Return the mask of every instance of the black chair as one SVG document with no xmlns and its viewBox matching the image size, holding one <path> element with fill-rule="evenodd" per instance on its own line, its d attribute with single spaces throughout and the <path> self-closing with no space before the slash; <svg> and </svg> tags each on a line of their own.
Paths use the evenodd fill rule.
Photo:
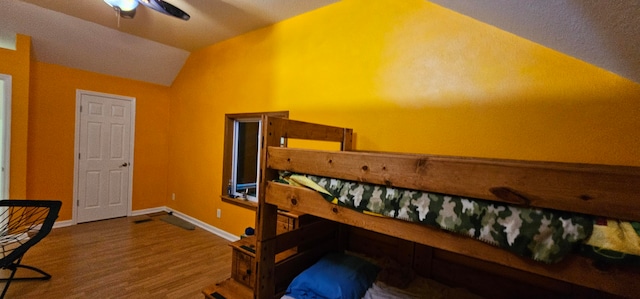
<svg viewBox="0 0 640 299">
<path fill-rule="evenodd" d="M 61 206 L 61 201 L 39 200 L 0 200 L 0 269 L 6 269 L 11 271 L 9 278 L 1 278 L 0 281 L 6 281 L 2 295 L 0 295 L 0 299 L 4 297 L 11 282 L 15 280 L 29 280 L 33 279 L 42 280 L 47 280 L 51 278 L 51 275 L 35 267 L 20 264 L 23 257 L 27 250 L 44 238 L 50 232 L 57 217 Z M 14 277 L 18 268 L 28 269 L 39 273 L 42 276 L 30 277 Z"/>
</svg>

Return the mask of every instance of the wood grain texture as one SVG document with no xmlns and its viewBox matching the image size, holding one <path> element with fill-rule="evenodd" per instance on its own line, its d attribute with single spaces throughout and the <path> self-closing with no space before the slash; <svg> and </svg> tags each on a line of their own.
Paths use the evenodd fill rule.
<svg viewBox="0 0 640 299">
<path fill-rule="evenodd" d="M 217 299 L 213 295 L 216 291 L 218 294 L 230 299 L 253 299 L 253 291 L 249 288 L 231 278 L 222 281 L 207 287 L 202 291 L 204 298 L 209 299 Z"/>
<path fill-rule="evenodd" d="M 640 221 L 638 210 L 640 203 L 640 167 L 618 166 L 492 159 L 401 154 L 309 150 L 269 147 L 266 167 L 271 169 L 295 172 L 409 189 L 428 191 L 503 202 L 520 205 L 554 209 L 627 220 Z"/>
<path fill-rule="evenodd" d="M 341 144 L 341 149 L 353 149 L 353 132 L 349 129 L 264 116 L 262 120 L 263 126 L 262 136 L 263 140 L 261 153 L 260 190 L 265 190 L 268 183 L 278 177 L 278 170 L 266 168 L 268 158 L 266 149 L 268 145 L 286 146 L 288 138 L 338 142 Z M 275 271 L 276 267 L 275 258 L 278 244 L 275 240 L 277 231 L 277 220 L 278 208 L 265 202 L 265 191 L 260 191 L 258 197 L 259 206 L 257 210 L 256 227 L 257 250 L 256 254 L 257 266 L 257 279 L 254 291 L 256 298 L 272 298 L 278 289 L 283 286 L 279 283 L 286 281 L 283 277 L 290 277 L 296 273 L 292 270 L 285 270 L 287 275 L 276 276 Z M 302 265 L 308 265 L 310 258 L 289 268 L 299 270 Z M 287 264 L 292 265 L 296 263 L 281 263 L 280 268 L 287 268 Z M 281 145 L 282 137 L 285 142 Z"/>
<path fill-rule="evenodd" d="M 594 266 L 589 259 L 576 256 L 570 256 L 558 264 L 548 265 L 518 256 L 507 251 L 473 239 L 435 228 L 389 218 L 366 215 L 347 208 L 341 207 L 327 202 L 315 191 L 300 187 L 294 187 L 273 182 L 269 182 L 266 191 L 266 202 L 284 209 L 293 210 L 388 235 L 445 250 L 544 276 L 575 284 L 599 289 L 614 294 L 630 297 L 640 294 L 640 270 L 636 269 L 623 270 L 615 268 L 607 271 L 602 271 Z"/>
<path fill-rule="evenodd" d="M 186 230 L 159 220 L 158 217 L 139 216 L 113 219 L 54 229 L 52 233 L 26 253 L 22 263 L 38 267 L 52 274 L 52 279 L 48 281 L 18 281 L 11 284 L 6 298 L 203 298 L 202 290 L 207 286 L 231 276 L 231 249 L 228 241 L 198 228 L 194 230 Z M 152 220 L 138 223 L 133 220 Z M 31 274 L 20 270 L 18 274 Z"/>
<path fill-rule="evenodd" d="M 268 127 L 274 128 L 272 129 L 267 129 L 266 137 L 275 137 L 278 142 L 279 142 L 281 137 L 288 138 L 313 140 L 322 141 L 344 142 L 350 144 L 346 147 L 350 147 L 351 141 L 351 130 L 338 127 L 329 126 L 305 122 L 286 119 L 273 117 L 269 117 L 263 122 Z M 266 143 L 271 145 L 278 144 L 278 143 Z"/>
<path fill-rule="evenodd" d="M 463 281 L 483 276 L 485 272 L 498 277 L 501 272 L 513 274 L 510 278 L 525 277 L 529 274 L 544 276 L 536 279 L 543 281 L 559 280 L 562 289 L 569 289 L 571 293 L 596 298 L 600 295 L 593 288 L 628 297 L 636 297 L 640 292 L 640 270 L 616 268 L 605 270 L 595 267 L 591 260 L 571 255 L 559 264 L 547 265 L 523 258 L 504 250 L 469 238 L 433 228 L 387 218 L 366 215 L 328 203 L 316 192 L 308 189 L 283 185 L 271 181 L 282 170 L 409 189 L 443 193 L 521 205 L 562 210 L 627 220 L 640 220 L 640 196 L 640 167 L 619 166 L 459 157 L 410 154 L 353 152 L 353 131 L 343 128 L 343 151 L 323 151 L 283 148 L 279 137 L 338 141 L 341 133 L 338 128 L 280 119 L 272 122 L 265 131 L 261 163 L 261 194 L 257 227 L 267 232 L 258 235 L 258 266 L 260 288 L 256 292 L 257 298 L 273 298 L 276 281 L 272 263 L 279 242 L 295 240 L 294 233 L 275 236 L 276 208 L 309 214 L 347 225 L 385 234 L 427 246 L 414 246 L 415 250 L 427 248 L 424 252 L 413 251 L 414 265 L 430 267 L 420 274 L 454 282 L 459 275 Z M 433 257 L 443 250 L 474 259 L 458 258 L 454 260 L 470 260 L 459 264 Z M 298 260 L 294 257 L 286 263 L 293 266 L 279 265 L 288 277 L 299 272 Z M 320 247 L 304 248 L 299 246 L 298 257 L 322 251 Z M 367 245 L 371 247 L 388 248 L 393 246 Z M 522 274 L 514 269 L 530 272 Z M 574 289 L 575 285 L 588 286 Z M 475 259 L 484 261 L 476 264 Z M 481 265 L 477 268 L 468 266 Z"/>
</svg>

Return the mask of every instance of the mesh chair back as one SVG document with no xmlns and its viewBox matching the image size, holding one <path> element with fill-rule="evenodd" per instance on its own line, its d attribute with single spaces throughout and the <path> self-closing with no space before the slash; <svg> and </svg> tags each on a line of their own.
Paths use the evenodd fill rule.
<svg viewBox="0 0 640 299">
<path fill-rule="evenodd" d="M 0 295 L 0 299 L 4 298 L 12 281 L 17 280 L 26 280 L 35 279 L 46 280 L 52 277 L 51 275 L 35 267 L 21 264 L 22 257 L 27 251 L 30 248 L 44 238 L 51 230 L 60 210 L 61 205 L 61 201 L 29 200 L 0 200 L 0 268 L 10 270 L 10 274 L 8 278 L 2 278 L 1 281 L 6 281 L 5 285 Z M 32 277 L 14 277 L 18 268 L 28 269 L 40 274 L 42 276 Z"/>
<path fill-rule="evenodd" d="M 9 268 L 16 260 L 20 259 L 29 248 L 37 243 L 42 239 L 50 232 L 57 217 L 61 206 L 61 201 L 37 200 L 0 200 L 0 268 Z"/>
</svg>

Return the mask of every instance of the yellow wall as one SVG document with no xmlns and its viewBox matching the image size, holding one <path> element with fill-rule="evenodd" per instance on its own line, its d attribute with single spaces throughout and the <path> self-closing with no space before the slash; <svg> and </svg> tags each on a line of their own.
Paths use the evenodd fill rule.
<svg viewBox="0 0 640 299">
<path fill-rule="evenodd" d="M 73 189 L 73 138 L 75 115 L 75 90 L 80 89 L 137 97 L 133 210 L 157 207 L 165 205 L 234 234 L 253 224 L 254 212 L 220 202 L 224 122 L 224 113 L 233 113 L 289 110 L 291 118 L 355 128 L 357 149 L 505 158 L 631 165 L 640 166 L 640 85 L 608 72 L 422 0 L 343 0 L 333 5 L 208 47 L 192 54 L 171 88 L 31 61 L 30 37 L 18 36 L 17 51 L 0 49 L 0 73 L 13 75 L 11 197 L 54 198 L 65 201 L 60 220 L 70 220 Z M 222 219 L 214 217 L 217 208 L 222 209 Z"/>
<path fill-rule="evenodd" d="M 19 199 L 27 197 L 27 143 L 29 111 L 29 94 L 31 62 L 31 41 L 30 37 L 22 35 L 17 35 L 16 40 L 16 50 L 11 50 L 0 48 L 0 73 L 6 74 L 12 76 L 12 98 L 11 135 L 10 188 L 10 197 Z"/>
<path fill-rule="evenodd" d="M 74 153 L 74 141 L 76 90 L 79 89 L 132 97 L 136 97 L 136 119 L 135 130 L 133 191 L 132 210 L 137 210 L 165 206 L 168 150 L 169 95 L 167 87 L 125 79 L 44 63 L 36 62 L 32 68 L 30 109 L 29 114 L 28 171 L 28 198 L 57 199 L 64 201 L 59 220 L 70 220 L 72 216 Z"/>
<path fill-rule="evenodd" d="M 171 104 L 168 193 L 176 192 L 176 202 L 168 201 L 172 207 L 234 234 L 241 234 L 243 228 L 253 224 L 254 213 L 220 202 L 224 113 L 290 110 L 290 118 L 355 128 L 357 149 L 521 159 L 630 165 L 640 166 L 640 85 L 608 72 L 423 0 L 344 0 L 335 4 L 254 32 L 213 45 L 192 54 L 171 89 Z M 222 219 L 215 218 L 215 208 L 222 208 Z"/>
</svg>

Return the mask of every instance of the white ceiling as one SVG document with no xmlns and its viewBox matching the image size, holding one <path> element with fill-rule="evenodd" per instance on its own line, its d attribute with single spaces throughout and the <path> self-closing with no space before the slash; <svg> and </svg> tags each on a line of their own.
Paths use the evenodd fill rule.
<svg viewBox="0 0 640 299">
<path fill-rule="evenodd" d="M 618 74 L 640 84 L 640 0 L 475 0 L 431 0 L 435 3 L 530 40 Z"/>
<path fill-rule="evenodd" d="M 31 36 L 34 55 L 38 61 L 169 86 L 182 67 L 190 52 L 227 39 L 333 3 L 339 0 L 169 0 L 170 3 L 181 8 L 192 16 L 188 22 L 170 17 L 140 6 L 133 20 L 120 19 L 119 25 L 114 11 L 101 0 L 0 0 L 0 40 L 14 37 L 15 32 Z M 542 1 L 520 0 L 431 0 L 435 3 L 603 68 L 640 83 L 640 0 L 605 1 L 599 0 L 552 0 Z"/>
<path fill-rule="evenodd" d="M 0 0 L 0 37 L 9 37 L 18 32 L 32 37 L 32 46 L 36 60 L 106 74 L 170 86 L 188 57 L 190 52 L 238 35 L 276 23 L 280 21 L 338 1 L 338 0 L 171 0 L 167 1 L 191 15 L 189 22 L 159 13 L 140 5 L 133 19 L 118 19 L 114 10 L 102 0 Z"/>
</svg>

